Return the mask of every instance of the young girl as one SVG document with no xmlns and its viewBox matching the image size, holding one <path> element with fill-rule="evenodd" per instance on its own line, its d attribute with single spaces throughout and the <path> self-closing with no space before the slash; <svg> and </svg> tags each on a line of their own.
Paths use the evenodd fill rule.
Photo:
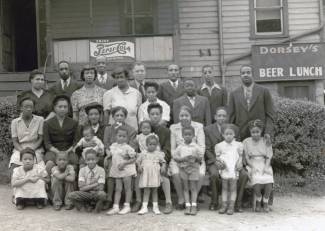
<svg viewBox="0 0 325 231">
<path fill-rule="evenodd" d="M 265 212 L 269 212 L 268 203 L 269 197 L 272 191 L 272 186 L 274 182 L 273 175 L 273 171 L 271 165 L 271 159 L 273 155 L 272 146 L 267 144 L 266 140 L 262 136 L 264 126 L 262 120 L 255 120 L 249 122 L 249 128 L 251 136 L 243 141 L 245 155 L 245 159 L 247 163 L 250 182 L 253 186 L 256 199 L 256 212 L 260 212 L 262 203 L 263 201 L 263 208 Z M 262 197 L 262 191 L 264 192 Z"/>
<path fill-rule="evenodd" d="M 130 203 L 132 195 L 132 178 L 136 173 L 135 161 L 136 159 L 136 152 L 131 146 L 127 144 L 128 140 L 128 130 L 124 126 L 120 126 L 117 130 L 116 137 L 116 143 L 112 144 L 107 152 L 107 156 L 112 156 L 112 165 L 109 173 L 110 177 L 115 178 L 115 191 L 113 208 L 107 212 L 108 215 L 119 214 L 126 214 L 131 211 L 130 207 Z M 125 201 L 124 206 L 122 210 L 120 210 L 119 205 L 123 187 L 124 185 L 125 197 Z"/>
<path fill-rule="evenodd" d="M 96 136 L 92 126 L 88 125 L 84 126 L 83 129 L 82 134 L 83 132 L 83 138 L 81 138 L 79 142 L 76 145 L 74 149 L 82 152 L 82 157 L 79 162 L 80 164 L 80 168 L 84 167 L 85 165 L 85 156 L 84 154 L 86 150 L 90 149 L 90 148 L 95 150 L 98 154 L 100 160 L 103 159 L 104 155 L 104 145 L 102 141 Z"/>
<path fill-rule="evenodd" d="M 36 204 L 37 208 L 41 209 L 45 206 L 47 198 L 45 187 L 45 183 L 49 181 L 47 172 L 46 172 L 44 163 L 40 164 L 34 164 L 36 157 L 35 151 L 32 149 L 27 147 L 20 152 L 20 159 L 23 165 L 14 169 L 11 183 L 13 188 L 14 197 L 16 206 L 18 210 L 22 210 L 25 206 L 27 202 L 32 202 Z"/>
<path fill-rule="evenodd" d="M 109 148 L 115 141 L 116 143 L 116 136 L 118 128 L 122 126 L 127 129 L 128 139 L 128 143 L 131 147 L 136 148 L 135 142 L 134 141 L 137 133 L 136 130 L 125 122 L 126 119 L 128 114 L 127 110 L 123 107 L 119 106 L 118 107 L 114 107 L 112 110 L 112 116 L 114 120 L 114 124 L 105 128 L 104 137 L 103 142 L 104 140 L 104 145 L 106 150 L 109 150 Z M 107 180 L 106 189 L 107 187 L 107 202 L 105 206 L 105 210 L 111 207 L 113 203 L 112 200 L 113 200 L 114 186 L 114 179 L 109 175 L 112 163 L 112 157 L 113 156 L 109 155 L 105 157 L 104 163 L 104 167 L 106 172 Z"/>
<path fill-rule="evenodd" d="M 220 173 L 222 180 L 222 206 L 218 213 L 223 214 L 227 212 L 228 215 L 232 215 L 234 212 L 234 206 L 237 194 L 237 180 L 239 175 L 239 171 L 242 167 L 242 161 L 243 147 L 242 143 L 235 141 L 236 126 L 232 124 L 224 124 L 221 128 L 222 133 L 224 140 L 220 143 L 216 144 L 215 149 L 216 157 L 216 161 L 222 169 Z"/>
<path fill-rule="evenodd" d="M 165 168 L 165 164 L 164 153 L 158 150 L 159 145 L 159 141 L 157 135 L 151 134 L 146 139 L 146 143 L 147 149 L 140 153 L 137 161 L 138 167 L 138 173 L 140 174 L 139 185 L 140 188 L 144 188 L 144 191 L 142 207 L 138 214 L 141 215 L 148 213 L 148 203 L 150 195 L 150 192 L 152 192 L 153 209 L 154 214 L 160 214 L 158 203 L 158 195 L 157 190 L 161 183 L 161 175 L 160 171 Z"/>
<path fill-rule="evenodd" d="M 182 136 L 184 140 L 184 143 L 179 145 L 176 149 L 174 153 L 173 158 L 176 162 L 179 168 L 179 172 L 180 176 L 183 186 L 183 190 L 185 201 L 185 215 L 197 215 L 197 206 L 198 184 L 200 176 L 200 165 L 204 152 L 202 148 L 192 140 L 195 136 L 195 131 L 192 126 L 182 127 Z M 190 191 L 191 193 L 191 204 L 190 201 Z"/>
<path fill-rule="evenodd" d="M 146 142 L 147 137 L 148 137 L 153 134 L 151 124 L 149 120 L 145 120 L 140 123 L 139 128 L 141 133 L 137 135 L 135 141 L 138 147 L 140 153 L 146 151 L 147 149 L 147 140 Z M 159 142 L 157 148 L 159 149 Z"/>
</svg>

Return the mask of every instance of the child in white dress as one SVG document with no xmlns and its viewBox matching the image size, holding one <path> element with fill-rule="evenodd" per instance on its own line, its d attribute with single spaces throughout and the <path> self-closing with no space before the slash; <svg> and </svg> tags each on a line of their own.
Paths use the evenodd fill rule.
<svg viewBox="0 0 325 231">
<path fill-rule="evenodd" d="M 43 161 L 39 164 L 35 164 L 36 154 L 34 150 L 30 148 L 24 148 L 20 153 L 20 160 L 23 165 L 18 167 L 14 169 L 12 177 L 11 184 L 13 188 L 13 191 L 16 207 L 18 210 L 22 210 L 28 202 L 32 202 L 36 204 L 37 208 L 41 209 L 46 205 L 47 195 L 45 187 L 46 183 L 50 181 Z"/>
<path fill-rule="evenodd" d="M 146 141 L 147 137 L 153 134 L 152 131 L 151 122 L 147 120 L 143 121 L 142 121 L 139 126 L 139 129 L 141 133 L 137 135 L 135 141 L 138 147 L 139 154 L 140 153 L 146 151 L 147 149 Z"/>
<path fill-rule="evenodd" d="M 128 131 L 126 127 L 122 126 L 117 128 L 116 135 L 116 142 L 111 145 L 107 151 L 107 155 L 112 157 L 112 165 L 110 169 L 109 176 L 115 179 L 115 188 L 114 201 L 113 208 L 108 211 L 107 215 L 121 214 L 122 215 L 129 213 L 131 211 L 130 204 L 131 199 L 132 195 L 132 177 L 136 175 L 136 168 L 135 164 L 136 158 L 136 152 L 131 146 L 127 144 L 128 140 Z M 119 206 L 123 185 L 124 186 L 125 198 L 124 208 L 120 210 Z"/>
<path fill-rule="evenodd" d="M 267 144 L 266 140 L 262 136 L 264 125 L 261 120 L 255 120 L 249 122 L 249 128 L 251 136 L 243 141 L 245 157 L 247 164 L 247 168 L 250 182 L 253 187 L 256 198 L 256 207 L 255 211 L 260 213 L 262 204 L 263 201 L 263 209 L 265 212 L 269 212 L 268 202 L 272 191 L 272 187 L 274 182 L 273 175 L 273 171 L 271 165 L 271 159 L 273 155 L 272 146 Z"/>
<path fill-rule="evenodd" d="M 221 127 L 222 134 L 225 140 L 215 146 L 216 160 L 222 167 L 220 173 L 222 180 L 222 206 L 218 213 L 223 214 L 227 212 L 228 215 L 232 215 L 234 212 L 234 206 L 237 195 L 237 181 L 239 176 L 239 172 L 242 167 L 242 161 L 243 147 L 242 143 L 235 141 L 236 126 L 232 124 L 226 124 Z"/>
<path fill-rule="evenodd" d="M 151 134 L 146 139 L 146 143 L 147 149 L 141 152 L 138 157 L 137 162 L 138 168 L 138 172 L 140 175 L 139 184 L 139 188 L 143 188 L 144 190 L 143 200 L 142 207 L 138 214 L 141 215 L 148 213 L 148 204 L 150 193 L 152 193 L 153 211 L 156 215 L 160 214 L 158 203 L 158 194 L 157 190 L 161 183 L 161 169 L 165 169 L 165 154 L 158 149 L 159 145 L 159 140 L 156 134 Z"/>
</svg>

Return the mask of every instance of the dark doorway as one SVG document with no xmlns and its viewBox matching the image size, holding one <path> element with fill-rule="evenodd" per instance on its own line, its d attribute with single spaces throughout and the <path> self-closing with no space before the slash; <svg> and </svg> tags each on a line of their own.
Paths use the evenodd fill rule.
<svg viewBox="0 0 325 231">
<path fill-rule="evenodd" d="M 38 67 L 37 56 L 37 38 L 36 19 L 36 15 L 35 0 L 14 0 L 13 8 L 14 20 L 14 26 L 15 48 L 15 71 L 29 71 L 34 69 Z"/>
</svg>

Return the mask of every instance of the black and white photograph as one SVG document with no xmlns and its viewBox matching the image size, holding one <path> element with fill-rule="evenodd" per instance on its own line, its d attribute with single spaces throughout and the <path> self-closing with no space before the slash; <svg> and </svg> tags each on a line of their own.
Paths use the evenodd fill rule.
<svg viewBox="0 0 325 231">
<path fill-rule="evenodd" d="M 325 226 L 325 0 L 0 0 L 0 230 L 17 231 L 107 231 L 111 230 L 128 231 L 323 231 Z"/>
</svg>

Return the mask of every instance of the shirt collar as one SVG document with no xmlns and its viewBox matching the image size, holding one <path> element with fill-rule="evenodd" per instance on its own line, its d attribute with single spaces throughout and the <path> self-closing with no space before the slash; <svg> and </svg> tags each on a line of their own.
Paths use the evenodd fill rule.
<svg viewBox="0 0 325 231">
<path fill-rule="evenodd" d="M 254 83 L 253 83 L 248 87 L 244 85 L 243 84 L 243 88 L 246 92 L 248 90 L 252 91 L 253 87 L 254 87 Z"/>
<path fill-rule="evenodd" d="M 100 124 L 99 123 L 94 126 L 92 125 L 93 130 L 96 132 L 98 131 Z"/>
<path fill-rule="evenodd" d="M 201 88 L 201 90 L 206 89 L 204 88 L 208 89 L 210 88 L 210 87 L 205 83 L 204 82 Z M 221 88 L 217 83 L 213 83 L 215 84 L 211 87 L 211 90 L 214 88 L 216 88 L 220 90 Z"/>
<path fill-rule="evenodd" d="M 98 167 L 97 163 L 96 166 L 92 169 L 89 168 L 87 164 L 87 168 L 88 172 L 92 172 L 90 171 L 96 172 L 96 171 Z"/>
<path fill-rule="evenodd" d="M 17 121 L 23 121 L 22 114 L 20 114 L 20 115 L 17 119 Z M 35 117 L 33 114 L 32 116 L 31 123 L 35 118 Z"/>
<path fill-rule="evenodd" d="M 63 88 L 65 81 L 67 83 L 67 86 L 69 86 L 71 81 L 71 77 L 69 77 L 66 81 L 62 80 L 61 78 L 61 84 Z"/>
<path fill-rule="evenodd" d="M 175 83 L 177 88 L 178 86 L 178 79 L 174 82 L 170 80 L 169 81 L 172 86 L 174 86 Z"/>
</svg>

